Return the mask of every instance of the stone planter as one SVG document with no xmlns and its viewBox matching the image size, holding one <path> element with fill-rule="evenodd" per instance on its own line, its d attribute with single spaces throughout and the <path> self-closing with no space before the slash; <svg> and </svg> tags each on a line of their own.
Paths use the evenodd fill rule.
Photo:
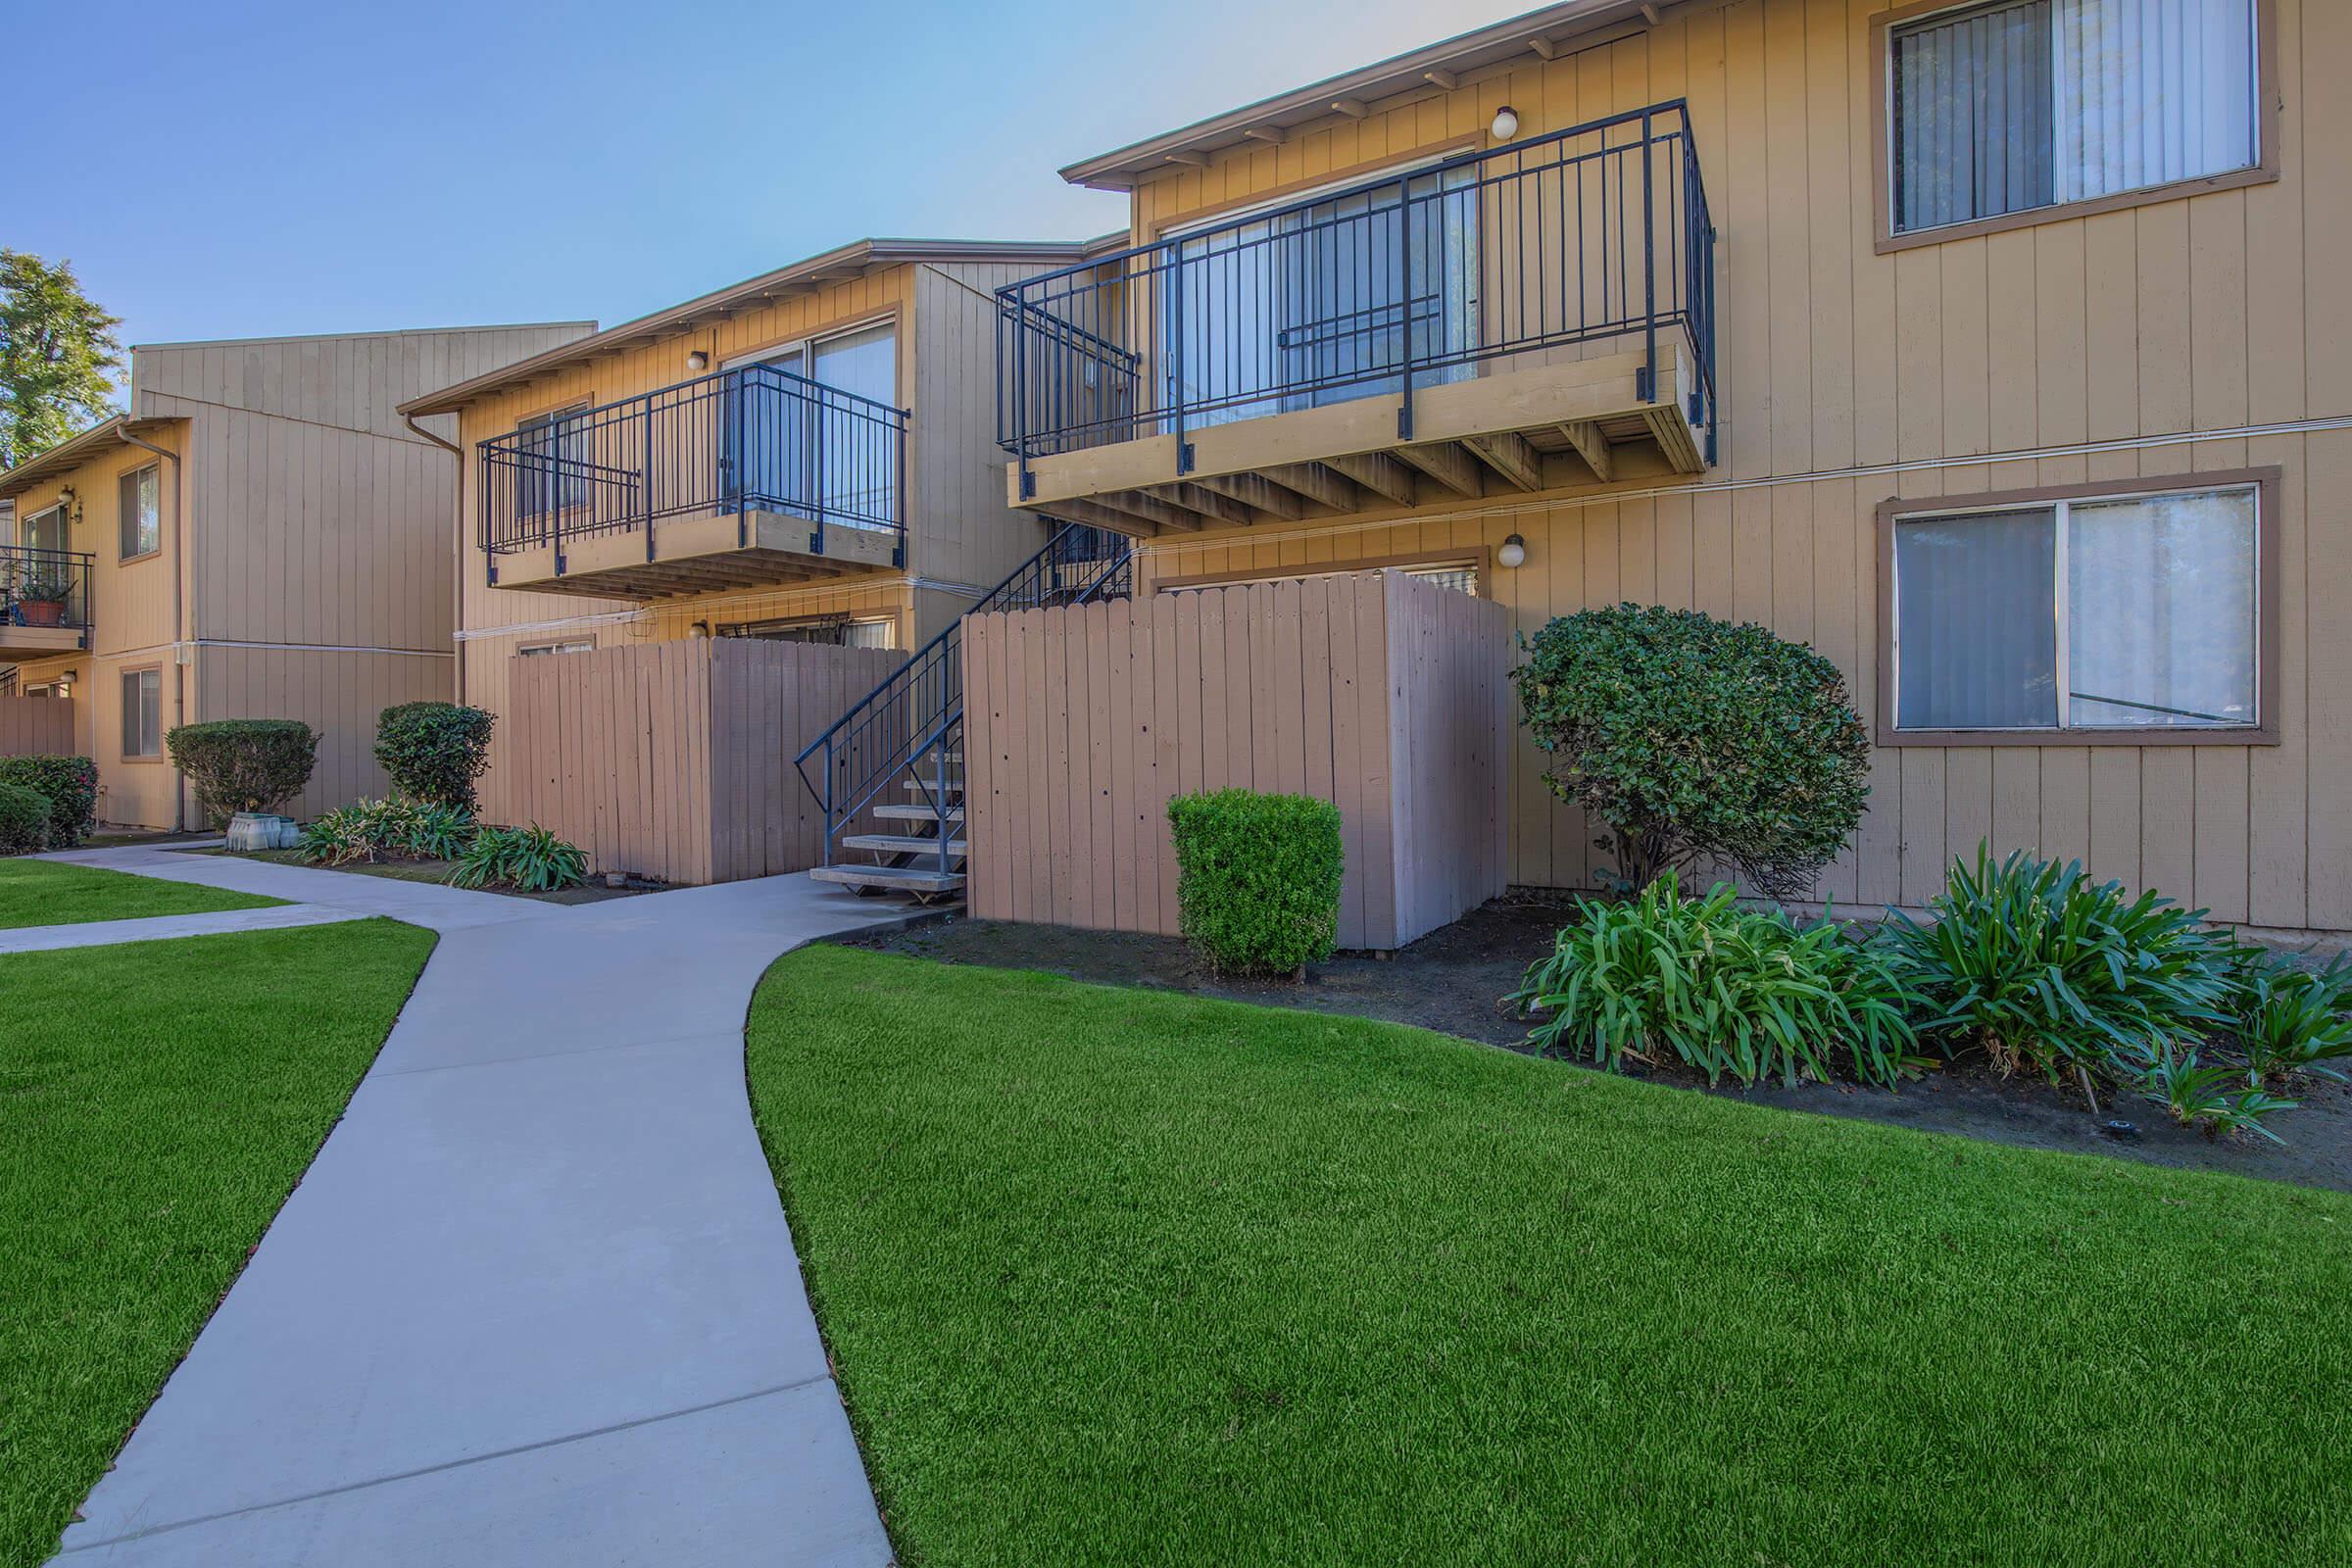
<svg viewBox="0 0 2352 1568">
<path fill-rule="evenodd" d="M 226 831 L 226 849 L 233 853 L 252 853 L 258 851 L 292 848 L 299 842 L 300 830 L 292 818 L 270 813 L 252 812 L 237 812 L 231 818 Z"/>
</svg>

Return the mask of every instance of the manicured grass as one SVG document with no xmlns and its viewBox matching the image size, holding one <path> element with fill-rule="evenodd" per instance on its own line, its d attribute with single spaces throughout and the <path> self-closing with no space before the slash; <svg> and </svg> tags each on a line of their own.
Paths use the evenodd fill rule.
<svg viewBox="0 0 2352 1568">
<path fill-rule="evenodd" d="M 0 956 L 0 1563 L 17 1568 L 45 1560 L 76 1506 L 188 1347 L 323 1140 L 386 1035 L 435 941 L 430 933 L 381 919 L 327 926 Z"/>
<path fill-rule="evenodd" d="M 0 860 L 0 928 L 16 928 L 262 907 L 283 904 L 283 900 L 68 863 L 18 858 Z"/>
<path fill-rule="evenodd" d="M 2352 1560 L 2352 1478 L 2341 1443 L 2352 1396 L 2352 1200 L 2330 1193 L 2010 1148 L 1790 1113 L 1610 1077 L 1397 1026 L 819 947 L 780 959 L 758 993 L 747 1038 L 755 1110 L 901 1560 L 910 1565 L 1512 1563 L 2331 1563 Z"/>
</svg>

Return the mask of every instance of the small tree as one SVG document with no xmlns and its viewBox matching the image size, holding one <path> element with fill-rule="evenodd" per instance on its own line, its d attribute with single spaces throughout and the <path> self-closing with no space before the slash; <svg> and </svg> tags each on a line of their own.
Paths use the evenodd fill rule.
<svg viewBox="0 0 2352 1568">
<path fill-rule="evenodd" d="M 0 248 L 0 469 L 14 466 L 113 414 L 111 372 L 121 368 L 121 345 L 113 330 L 120 322 L 84 296 L 68 261 L 51 265 L 30 254 Z"/>
<path fill-rule="evenodd" d="M 1645 886 L 1670 868 L 1689 875 L 1702 861 L 1725 862 L 1766 896 L 1788 899 L 1804 893 L 1854 831 L 1866 803 L 1869 741 L 1836 665 L 1809 648 L 1780 639 L 1758 624 L 1734 625 L 1699 612 L 1627 604 L 1554 619 L 1538 634 L 1515 676 L 1525 722 L 1553 762 L 1544 778 L 1554 793 L 1608 829 L 1595 845 L 1616 855 L 1618 880 L 1628 889 Z"/>
<path fill-rule="evenodd" d="M 381 711 L 374 757 L 387 771 L 396 792 L 414 801 L 445 806 L 471 813 L 476 806 L 474 782 L 487 766 L 487 752 L 494 726 L 494 715 L 485 710 L 453 703 L 428 701 L 395 706 Z"/>
<path fill-rule="evenodd" d="M 266 811 L 302 791 L 315 767 L 318 734 L 305 722 L 287 719 L 229 719 L 175 726 L 164 737 L 172 760 L 193 787 L 210 819 L 217 824 L 238 811 Z"/>
</svg>

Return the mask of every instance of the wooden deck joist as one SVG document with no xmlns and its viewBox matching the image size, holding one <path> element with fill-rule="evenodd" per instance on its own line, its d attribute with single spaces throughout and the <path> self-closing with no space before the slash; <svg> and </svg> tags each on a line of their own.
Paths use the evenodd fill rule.
<svg viewBox="0 0 2352 1568">
<path fill-rule="evenodd" d="M 560 570 L 554 547 L 545 544 L 504 553 L 495 558 L 497 587 L 637 601 L 794 585 L 893 568 L 897 535 L 832 523 L 822 530 L 822 551 L 811 548 L 818 530 L 806 518 L 755 511 L 739 520 L 733 513 L 659 519 L 653 526 L 654 558 L 647 558 L 646 534 L 641 527 L 566 538 Z"/>
</svg>

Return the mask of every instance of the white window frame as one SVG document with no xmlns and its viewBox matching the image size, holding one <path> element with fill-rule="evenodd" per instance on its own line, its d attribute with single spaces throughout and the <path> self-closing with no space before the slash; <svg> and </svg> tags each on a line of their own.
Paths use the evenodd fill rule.
<svg viewBox="0 0 2352 1568">
<path fill-rule="evenodd" d="M 1958 736 L 1945 744 L 2019 742 L 2041 744 L 2275 744 L 2272 688 L 2276 628 L 2270 624 L 2270 575 L 2274 570 L 2271 474 L 2233 472 L 2140 488 L 2073 487 L 2042 497 L 1961 499 L 1894 509 L 1882 538 L 1886 555 L 1881 629 L 1887 645 L 1880 744 L 1921 744 Z M 2071 699 L 2068 538 L 2072 508 L 2230 492 L 2249 495 L 2254 509 L 2253 549 L 2254 623 L 2251 627 L 2255 713 L 2248 723 L 2165 726 L 2083 725 L 2067 722 Z M 2055 647 L 2053 664 L 2056 723 L 2045 726 L 1995 728 L 1907 728 L 1902 721 L 1901 553 L 1898 545 L 1900 525 L 1942 518 L 2052 513 Z"/>
<path fill-rule="evenodd" d="M 595 652 L 598 646 L 594 637 L 583 639 L 567 639 L 548 641 L 521 645 L 516 649 L 516 657 L 531 657 Z"/>
</svg>

